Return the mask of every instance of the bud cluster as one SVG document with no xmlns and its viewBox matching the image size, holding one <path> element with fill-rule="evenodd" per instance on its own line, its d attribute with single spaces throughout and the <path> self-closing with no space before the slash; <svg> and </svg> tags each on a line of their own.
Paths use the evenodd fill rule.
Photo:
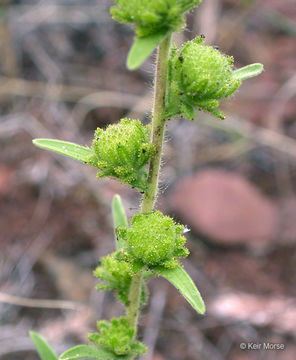
<svg viewBox="0 0 296 360">
<path fill-rule="evenodd" d="M 100 279 L 100 283 L 96 285 L 96 290 L 111 290 L 115 291 L 120 302 L 126 307 L 128 303 L 128 298 L 131 281 L 133 273 L 133 269 L 130 263 L 122 260 L 120 251 L 108 255 L 100 259 L 100 265 L 95 269 L 93 273 L 96 278 Z M 140 303 L 143 304 L 145 303 L 147 295 L 147 291 L 144 282 L 142 285 Z"/>
<path fill-rule="evenodd" d="M 102 320 L 97 322 L 97 328 L 100 333 L 90 333 L 87 338 L 96 345 L 98 345 L 105 349 L 114 353 L 114 357 L 123 356 L 126 358 L 125 355 L 129 356 L 129 358 L 144 354 L 147 349 L 142 343 L 134 340 L 134 336 L 135 330 L 133 327 L 130 327 L 126 317 L 122 317 L 118 318 L 113 318 L 109 321 Z"/>
<path fill-rule="evenodd" d="M 145 126 L 138 120 L 132 120 L 125 118 L 118 123 L 113 125 L 109 125 L 105 130 L 98 128 L 95 132 L 95 137 L 92 144 L 93 155 L 89 158 L 88 163 L 96 167 L 101 170 L 96 177 L 100 178 L 108 176 L 118 178 L 121 182 L 129 184 L 133 187 L 140 189 L 142 191 L 146 191 L 147 181 L 147 174 L 145 171 L 145 166 L 148 162 L 153 152 L 153 146 L 150 142 L 150 125 Z"/>
<path fill-rule="evenodd" d="M 163 31 L 175 31 L 180 29 L 184 25 L 183 14 L 187 11 L 201 2 L 201 0 L 115 0 L 115 6 L 111 7 L 110 12 L 113 18 L 119 22 L 134 25 L 136 34 L 139 37 L 144 37 Z"/>
<path fill-rule="evenodd" d="M 116 234 L 118 238 L 126 243 L 126 252 L 125 250 L 126 259 L 132 263 L 134 268 L 141 267 L 153 268 L 154 267 L 161 266 L 169 268 L 174 268 L 178 263 L 175 258 L 181 257 L 185 257 L 188 255 L 188 251 L 184 246 L 186 239 L 182 234 L 184 229 L 183 225 L 176 224 L 170 216 L 165 216 L 159 211 L 145 214 L 139 213 L 133 216 L 129 228 L 122 227 L 116 228 Z"/>
<path fill-rule="evenodd" d="M 169 69 L 169 86 L 166 111 L 168 117 L 181 114 L 187 119 L 192 120 L 196 109 L 207 111 L 219 118 L 224 119 L 225 115 L 218 109 L 220 99 L 226 98 L 232 94 L 241 85 L 241 80 L 233 77 L 233 58 L 229 56 L 224 55 L 214 48 L 203 44 L 203 37 L 199 37 L 194 40 L 186 43 L 179 49 L 173 49 L 170 60 Z"/>
</svg>

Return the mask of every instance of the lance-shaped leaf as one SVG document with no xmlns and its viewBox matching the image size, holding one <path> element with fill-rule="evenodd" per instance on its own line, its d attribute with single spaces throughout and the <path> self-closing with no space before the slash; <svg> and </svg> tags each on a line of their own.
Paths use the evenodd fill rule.
<svg viewBox="0 0 296 360">
<path fill-rule="evenodd" d="M 124 227 L 128 227 L 128 223 L 127 219 L 122 203 L 121 199 L 119 195 L 115 195 L 113 198 L 112 203 L 112 211 L 113 221 L 114 231 L 117 227 L 121 226 Z M 116 246 L 117 249 L 124 247 L 124 242 L 115 236 Z"/>
<path fill-rule="evenodd" d="M 243 80 L 254 77 L 260 74 L 263 70 L 264 69 L 262 64 L 258 63 L 253 63 L 255 64 L 251 64 L 237 70 L 233 72 L 233 77 L 240 80 Z"/>
<path fill-rule="evenodd" d="M 88 161 L 87 160 L 92 154 L 92 150 L 88 148 L 74 143 L 62 141 L 54 139 L 34 139 L 33 144 L 38 147 L 43 149 L 52 151 L 71 158 L 79 161 L 84 163 Z"/>
<path fill-rule="evenodd" d="M 170 283 L 176 287 L 176 288 L 198 313 L 203 314 L 205 313 L 205 305 L 201 296 L 198 290 L 190 277 L 184 269 L 179 265 L 173 269 L 159 268 L 156 270 L 157 274 L 167 279 Z"/>
<path fill-rule="evenodd" d="M 83 345 L 79 345 L 65 351 L 61 356 L 60 354 L 59 360 L 65 360 L 86 359 L 93 359 L 110 360 L 123 359 L 127 359 L 127 357 L 125 356 L 118 356 L 102 348 L 97 347 L 95 346 Z"/>
<path fill-rule="evenodd" d="M 127 68 L 130 70 L 134 70 L 138 68 L 147 58 L 158 45 L 168 35 L 168 31 L 162 31 L 146 37 L 136 38 L 129 52 L 127 59 Z"/>
<path fill-rule="evenodd" d="M 33 331 L 31 331 L 29 332 L 30 336 L 31 340 L 32 340 L 39 355 L 41 359 L 42 360 L 59 360 L 53 351 L 44 339 L 44 338 L 40 336 L 40 335 Z"/>
</svg>

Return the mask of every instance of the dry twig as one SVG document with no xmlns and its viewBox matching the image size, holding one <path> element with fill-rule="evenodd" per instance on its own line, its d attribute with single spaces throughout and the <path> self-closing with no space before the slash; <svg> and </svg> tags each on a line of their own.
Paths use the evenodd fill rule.
<svg viewBox="0 0 296 360">
<path fill-rule="evenodd" d="M 83 304 L 76 303 L 69 301 L 60 300 L 40 299 L 25 298 L 11 295 L 0 292 L 0 302 L 8 304 L 13 305 L 24 307 L 37 308 L 60 309 L 69 310 L 80 310 L 85 307 Z"/>
</svg>

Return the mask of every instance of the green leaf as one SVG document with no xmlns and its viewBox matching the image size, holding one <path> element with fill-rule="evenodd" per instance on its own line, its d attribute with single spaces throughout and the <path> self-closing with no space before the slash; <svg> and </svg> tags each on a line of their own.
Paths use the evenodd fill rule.
<svg viewBox="0 0 296 360">
<path fill-rule="evenodd" d="M 84 163 L 86 162 L 88 157 L 92 154 L 92 150 L 86 147 L 81 146 L 74 143 L 68 142 L 52 139 L 34 139 L 33 144 L 38 147 L 43 149 L 52 151 L 71 158 L 79 161 Z"/>
<path fill-rule="evenodd" d="M 128 223 L 127 219 L 122 203 L 121 199 L 119 195 L 115 195 L 113 198 L 112 203 L 112 211 L 113 221 L 114 231 L 118 226 L 127 227 Z M 116 244 L 116 248 L 118 249 L 123 247 L 124 245 L 123 241 L 120 241 L 115 235 Z"/>
<path fill-rule="evenodd" d="M 179 265 L 173 269 L 159 268 L 156 270 L 157 274 L 162 276 L 168 280 L 171 284 L 175 286 L 176 288 L 191 305 L 198 313 L 203 314 L 205 313 L 205 305 L 201 296 L 198 290 L 190 277 L 184 269 Z"/>
<path fill-rule="evenodd" d="M 127 59 L 127 68 L 130 70 L 134 70 L 140 66 L 147 58 L 163 39 L 168 35 L 168 31 L 162 31 L 146 37 L 136 38 L 129 52 Z"/>
<path fill-rule="evenodd" d="M 106 360 L 123 359 L 127 357 L 121 357 L 117 356 L 111 352 L 95 346 L 83 345 L 79 345 L 65 351 L 61 356 L 60 354 L 59 360 L 65 360 L 86 359 L 99 359 Z"/>
<path fill-rule="evenodd" d="M 32 340 L 41 359 L 42 360 L 58 360 L 57 356 L 54 354 L 53 350 L 52 350 L 44 339 L 44 338 L 39 335 L 35 332 L 33 331 L 31 331 L 29 332 L 30 336 L 31 340 Z"/>
<path fill-rule="evenodd" d="M 113 219 L 114 229 L 120 226 L 127 227 L 128 225 L 127 217 L 126 216 L 122 203 L 121 198 L 119 195 L 115 195 L 113 198 L 112 203 L 112 209 Z"/>
<path fill-rule="evenodd" d="M 258 63 L 253 63 L 255 64 L 251 64 L 237 70 L 233 72 L 233 77 L 237 79 L 244 80 L 249 78 L 254 77 L 260 74 L 263 70 L 264 69 L 262 64 Z"/>
</svg>

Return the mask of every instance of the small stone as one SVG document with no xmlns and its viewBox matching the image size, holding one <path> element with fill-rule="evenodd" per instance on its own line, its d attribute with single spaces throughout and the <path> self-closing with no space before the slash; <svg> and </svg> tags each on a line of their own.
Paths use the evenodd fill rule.
<svg viewBox="0 0 296 360">
<path fill-rule="evenodd" d="M 278 211 L 276 205 L 258 190 L 255 186 L 238 174 L 222 170 L 212 169 L 200 171 L 191 176 L 183 178 L 176 186 L 169 200 L 171 206 L 192 229 L 199 233 L 203 234 L 216 242 L 228 244 L 248 244 L 259 248 L 263 247 L 275 238 L 277 233 L 279 224 L 278 217 Z"/>
<path fill-rule="evenodd" d="M 295 334 L 296 328 L 296 308 L 294 299 L 291 297 L 265 295 L 265 296 L 239 292 L 228 292 L 221 295 L 208 304 L 208 313 L 212 316 L 237 322 L 249 323 L 250 324 L 257 327 L 271 327 L 274 333 L 291 334 Z"/>
</svg>

